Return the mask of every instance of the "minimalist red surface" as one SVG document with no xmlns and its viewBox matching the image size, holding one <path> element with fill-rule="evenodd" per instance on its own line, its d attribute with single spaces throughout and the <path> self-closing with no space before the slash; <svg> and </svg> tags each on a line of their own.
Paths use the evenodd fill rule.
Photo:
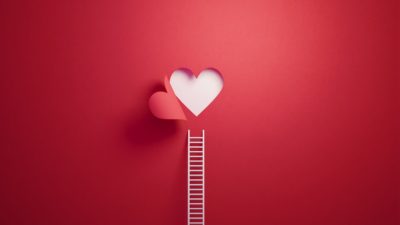
<svg viewBox="0 0 400 225">
<path fill-rule="evenodd" d="M 399 9 L 398 1 L 313 0 L 307 1 L 174 1 L 110 1 L 44 1 L 1 1 L 0 6 L 1 27 L 0 106 L 0 224 L 15 225 L 31 224 L 46 225 L 184 225 L 186 221 L 186 129 L 199 133 L 203 127 L 206 131 L 206 225 L 261 225 L 398 225 L 400 220 L 400 150 Z M 154 92 L 165 91 L 161 80 L 179 67 L 189 68 L 196 74 L 208 67 L 215 67 L 224 75 L 224 89 L 211 105 L 197 118 L 183 108 L 188 121 L 165 121 L 153 117 L 148 108 L 148 99 Z"/>
</svg>

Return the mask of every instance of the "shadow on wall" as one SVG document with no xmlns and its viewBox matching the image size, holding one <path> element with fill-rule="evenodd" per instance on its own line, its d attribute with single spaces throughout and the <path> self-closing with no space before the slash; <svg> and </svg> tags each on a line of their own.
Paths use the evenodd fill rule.
<svg viewBox="0 0 400 225">
<path fill-rule="evenodd" d="M 158 83 L 149 89 L 149 92 L 145 98 L 139 102 L 140 107 L 140 112 L 133 113 L 131 117 L 126 124 L 125 131 L 126 138 L 134 145 L 150 145 L 159 143 L 159 142 L 170 138 L 178 134 L 180 125 L 179 121 L 175 120 L 165 120 L 159 119 L 153 116 L 149 109 L 148 104 L 148 100 L 153 93 L 159 91 L 166 91 L 162 83 Z"/>
</svg>

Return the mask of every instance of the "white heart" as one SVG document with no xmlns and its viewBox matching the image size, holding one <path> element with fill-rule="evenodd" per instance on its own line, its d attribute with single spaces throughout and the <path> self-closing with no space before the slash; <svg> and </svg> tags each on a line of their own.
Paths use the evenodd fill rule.
<svg viewBox="0 0 400 225">
<path fill-rule="evenodd" d="M 193 74 L 190 70 L 186 69 L 181 69 L 175 70 L 172 74 L 170 79 L 170 83 L 174 93 L 181 102 L 196 116 L 197 116 L 208 107 L 211 103 L 218 95 L 222 89 L 223 85 L 223 79 L 219 72 L 214 69 L 209 68 L 202 71 L 197 78 Z"/>
</svg>

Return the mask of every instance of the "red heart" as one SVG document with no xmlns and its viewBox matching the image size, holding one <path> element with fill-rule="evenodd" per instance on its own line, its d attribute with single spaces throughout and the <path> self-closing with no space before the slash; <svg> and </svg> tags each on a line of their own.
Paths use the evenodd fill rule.
<svg viewBox="0 0 400 225">
<path fill-rule="evenodd" d="M 186 117 L 177 99 L 174 95 L 169 84 L 168 79 L 169 78 L 165 77 L 165 87 L 167 91 L 168 92 L 162 92 L 162 91 L 154 93 L 150 98 L 148 103 L 149 105 L 150 110 L 154 116 L 160 119 L 169 119 L 186 120 Z"/>
</svg>

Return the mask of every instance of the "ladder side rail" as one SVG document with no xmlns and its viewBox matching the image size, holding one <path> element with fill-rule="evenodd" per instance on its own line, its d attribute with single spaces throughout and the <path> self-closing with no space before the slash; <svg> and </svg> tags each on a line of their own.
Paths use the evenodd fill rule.
<svg viewBox="0 0 400 225">
<path fill-rule="evenodd" d="M 187 176 L 188 181 L 188 185 L 187 187 L 188 191 L 188 195 L 187 204 L 188 212 L 187 224 L 190 225 L 190 130 L 188 130 L 188 132 L 187 137 L 188 135 L 187 142 L 188 158 L 188 178 Z"/>
<path fill-rule="evenodd" d="M 203 214 L 202 216 L 203 220 L 202 218 L 203 225 L 205 224 L 205 164 L 205 132 L 203 128 L 202 133 L 202 156 L 203 154 L 202 161 L 202 176 L 203 181 L 202 182 L 203 186 L 202 201 L 203 204 L 202 209 Z"/>
</svg>

